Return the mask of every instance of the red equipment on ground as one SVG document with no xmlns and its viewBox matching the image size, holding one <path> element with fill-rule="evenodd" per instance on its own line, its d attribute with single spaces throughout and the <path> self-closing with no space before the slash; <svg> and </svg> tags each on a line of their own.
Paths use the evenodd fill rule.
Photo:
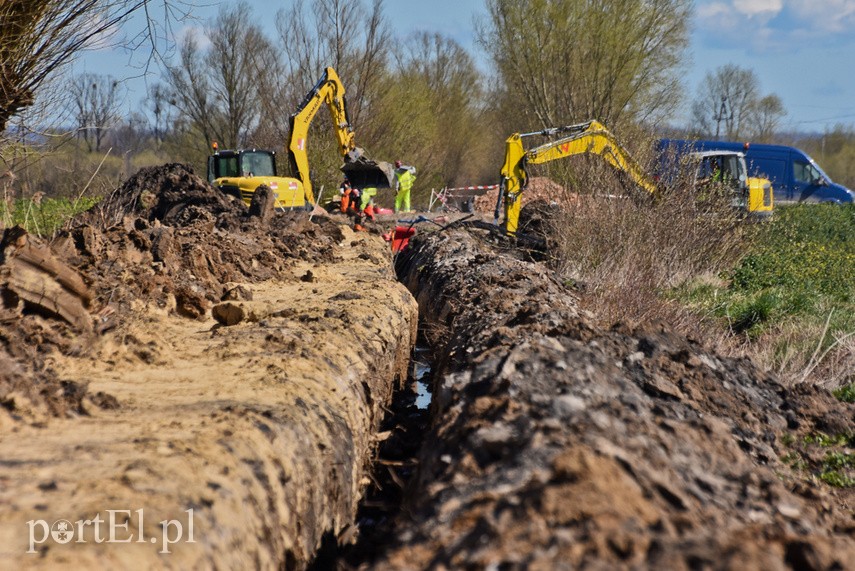
<svg viewBox="0 0 855 571">
<path fill-rule="evenodd" d="M 395 229 L 383 235 L 383 238 L 387 241 L 391 243 L 392 251 L 396 254 L 406 248 L 410 239 L 416 234 L 416 229 L 411 226 L 396 226 Z"/>
</svg>

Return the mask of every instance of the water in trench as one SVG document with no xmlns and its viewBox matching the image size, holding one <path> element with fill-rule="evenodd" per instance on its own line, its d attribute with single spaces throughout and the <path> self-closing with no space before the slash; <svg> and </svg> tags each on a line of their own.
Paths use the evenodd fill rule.
<svg viewBox="0 0 855 571">
<path fill-rule="evenodd" d="M 432 395 L 429 383 L 430 379 L 431 367 L 429 348 L 425 344 L 420 344 L 415 347 L 412 363 L 412 369 L 411 376 L 415 383 L 416 396 L 415 405 L 420 409 L 426 409 L 429 407 Z"/>
<path fill-rule="evenodd" d="M 383 554 L 393 530 L 395 521 L 406 498 L 407 485 L 415 473 L 418 465 L 417 457 L 429 425 L 429 407 L 431 400 L 431 355 L 426 343 L 420 342 L 414 350 L 406 381 L 395 394 L 386 416 L 380 428 L 380 435 L 389 434 L 379 445 L 371 477 L 372 481 L 365 493 L 358 510 L 356 541 L 349 545 L 339 546 L 335 538 L 328 537 L 310 569 L 317 571 L 331 569 L 356 569 L 370 564 Z"/>
</svg>

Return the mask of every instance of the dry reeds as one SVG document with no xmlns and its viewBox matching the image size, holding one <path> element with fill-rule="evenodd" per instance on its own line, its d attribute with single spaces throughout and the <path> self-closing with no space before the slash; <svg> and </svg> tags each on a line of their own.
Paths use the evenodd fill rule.
<svg viewBox="0 0 855 571">
<path fill-rule="evenodd" d="M 702 320 L 680 305 L 663 297 L 664 292 L 685 282 L 704 276 L 709 279 L 733 264 L 743 250 L 742 214 L 731 206 L 731 197 L 722 195 L 699 196 L 691 184 L 681 181 L 657 197 L 644 196 L 595 161 L 585 160 L 574 164 L 574 187 L 566 190 L 570 195 L 563 202 L 568 205 L 555 217 L 552 238 L 557 247 L 553 257 L 557 271 L 569 280 L 585 284 L 585 305 L 605 322 L 621 322 L 636 324 L 659 320 L 670 323 L 688 333 L 699 333 Z"/>
</svg>

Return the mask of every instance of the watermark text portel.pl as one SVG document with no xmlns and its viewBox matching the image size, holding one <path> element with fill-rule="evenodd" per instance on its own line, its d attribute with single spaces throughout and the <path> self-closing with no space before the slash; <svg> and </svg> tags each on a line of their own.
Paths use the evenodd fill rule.
<svg viewBox="0 0 855 571">
<path fill-rule="evenodd" d="M 27 521 L 29 548 L 25 553 L 32 554 L 38 553 L 36 546 L 41 545 L 50 540 L 57 544 L 80 543 L 144 543 L 159 544 L 160 548 L 159 553 L 168 554 L 170 545 L 180 542 L 195 543 L 194 534 L 193 509 L 184 510 L 187 517 L 186 521 L 174 519 L 160 521 L 160 533 L 149 537 L 144 535 L 144 509 L 130 510 L 104 510 L 104 517 L 100 512 L 90 519 L 80 519 L 73 522 L 65 519 L 60 519 L 53 522 L 41 519 Z M 131 528 L 132 513 L 136 521 L 135 530 Z"/>
</svg>

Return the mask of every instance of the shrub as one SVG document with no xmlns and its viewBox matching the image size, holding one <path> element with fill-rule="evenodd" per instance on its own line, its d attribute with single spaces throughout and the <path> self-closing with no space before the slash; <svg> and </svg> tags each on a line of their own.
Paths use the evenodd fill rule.
<svg viewBox="0 0 855 571">
<path fill-rule="evenodd" d="M 566 206 L 556 220 L 553 228 L 555 267 L 568 279 L 583 283 L 590 294 L 585 296 L 585 305 L 605 320 L 635 323 L 658 319 L 675 323 L 689 331 L 695 331 L 700 324 L 700 320 L 664 294 L 681 283 L 695 279 L 709 278 L 730 267 L 738 260 L 743 249 L 744 226 L 726 198 L 705 201 L 702 210 L 687 185 L 679 185 L 671 192 L 655 200 L 643 191 L 635 191 L 612 172 L 591 161 L 581 161 L 573 171 L 573 187 L 578 193 L 567 191 L 558 199 Z"/>
</svg>

